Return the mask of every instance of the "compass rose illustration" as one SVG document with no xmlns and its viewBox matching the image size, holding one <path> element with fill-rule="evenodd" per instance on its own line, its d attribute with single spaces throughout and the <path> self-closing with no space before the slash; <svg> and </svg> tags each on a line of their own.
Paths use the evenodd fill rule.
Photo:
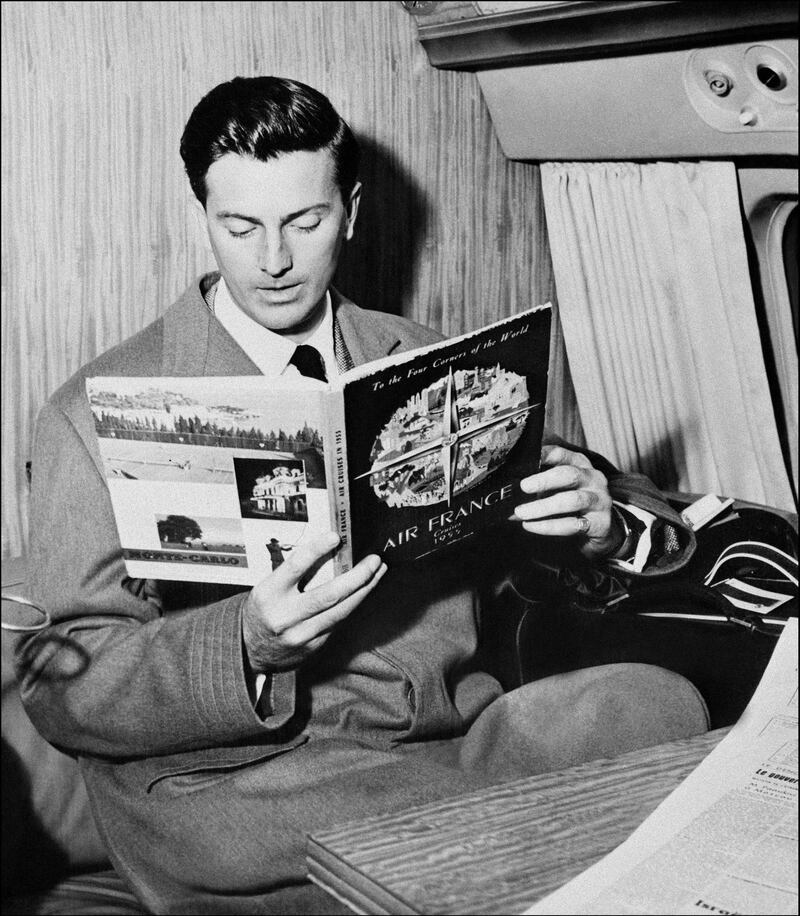
<svg viewBox="0 0 800 916">
<path fill-rule="evenodd" d="M 501 369 L 498 365 L 493 370 L 485 391 L 480 390 L 474 395 L 479 403 L 484 402 L 492 416 L 484 418 L 485 409 L 472 411 L 469 398 L 464 395 L 465 378 L 476 380 L 482 377 L 481 370 L 459 371 L 462 393 L 451 366 L 447 376 L 417 395 L 416 404 L 422 404 L 424 396 L 438 392 L 444 380 L 444 391 L 441 427 L 431 438 L 420 438 L 421 443 L 415 446 L 407 440 L 402 449 L 391 449 L 381 461 L 379 451 L 370 470 L 358 475 L 355 479 L 369 478 L 377 495 L 390 505 L 407 505 L 446 501 L 449 506 L 455 494 L 478 482 L 499 465 L 522 434 L 529 413 L 540 404 L 529 404 L 527 388 L 523 377 Z M 443 475 L 442 496 L 429 489 L 422 495 L 423 486 L 416 492 L 410 484 L 426 476 L 426 471 L 435 473 L 437 479 Z M 397 412 L 385 429 L 384 434 L 393 426 L 409 426 L 410 403 Z M 396 479 L 390 495 L 381 489 L 381 484 L 390 478 Z M 478 468 L 473 451 L 476 447 L 480 450 L 483 464 Z M 475 423 L 463 422 L 459 412 L 459 401 L 468 421 L 474 415 Z M 439 425 L 429 422 L 426 432 Z M 412 419 L 422 421 L 416 413 Z"/>
</svg>

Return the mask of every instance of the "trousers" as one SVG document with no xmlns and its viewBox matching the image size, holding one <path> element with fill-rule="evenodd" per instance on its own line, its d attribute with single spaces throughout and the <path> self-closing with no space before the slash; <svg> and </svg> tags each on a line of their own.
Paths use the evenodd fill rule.
<svg viewBox="0 0 800 916">
<path fill-rule="evenodd" d="M 585 669 L 532 682 L 494 699 L 461 737 L 412 743 L 389 750 L 371 747 L 354 737 L 315 737 L 289 753 L 221 774 L 198 773 L 162 780 L 150 791 L 136 784 L 136 769 L 117 764 L 98 781 L 86 770 L 87 784 L 113 864 L 152 913 L 348 913 L 347 909 L 306 880 L 305 857 L 306 835 L 336 824 L 401 809 L 527 775 L 533 775 L 704 732 L 708 727 L 708 714 L 702 697 L 691 683 L 675 673 L 651 665 L 617 664 Z"/>
</svg>

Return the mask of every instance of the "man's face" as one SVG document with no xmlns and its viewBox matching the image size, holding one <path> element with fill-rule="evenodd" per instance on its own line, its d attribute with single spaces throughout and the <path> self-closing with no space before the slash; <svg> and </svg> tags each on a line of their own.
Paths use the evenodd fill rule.
<svg viewBox="0 0 800 916">
<path fill-rule="evenodd" d="M 344 238 L 351 238 L 361 189 L 357 184 L 346 206 L 334 179 L 334 162 L 328 149 L 313 152 L 301 151 L 282 154 L 265 162 L 229 152 L 212 164 L 206 175 L 207 195 L 205 213 L 210 241 L 219 269 L 239 307 L 262 326 L 298 342 L 306 338 L 321 317 L 325 295 L 335 271 Z"/>
</svg>

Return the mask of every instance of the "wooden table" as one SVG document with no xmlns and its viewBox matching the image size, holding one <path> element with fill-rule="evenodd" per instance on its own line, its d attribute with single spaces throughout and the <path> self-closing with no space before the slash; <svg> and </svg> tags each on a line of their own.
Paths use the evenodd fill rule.
<svg viewBox="0 0 800 916">
<path fill-rule="evenodd" d="M 309 877 L 358 912 L 373 914 L 519 914 L 618 846 L 726 735 L 728 728 L 706 734 L 539 776 L 512 781 L 455 798 L 411 808 L 397 814 L 375 817 L 315 834 L 308 839 Z"/>
</svg>

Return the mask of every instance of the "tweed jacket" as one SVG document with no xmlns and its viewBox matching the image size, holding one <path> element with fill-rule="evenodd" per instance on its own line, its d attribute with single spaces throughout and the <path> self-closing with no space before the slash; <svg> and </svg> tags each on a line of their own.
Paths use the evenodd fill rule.
<svg viewBox="0 0 800 916">
<path fill-rule="evenodd" d="M 357 734 L 359 740 L 386 749 L 401 743 L 459 735 L 502 690 L 496 680 L 475 666 L 479 610 L 468 571 L 479 567 L 470 560 L 389 572 L 377 589 L 301 671 L 276 672 L 268 680 L 269 709 L 265 719 L 256 714 L 242 658 L 241 613 L 247 591 L 239 587 L 133 580 L 126 573 L 84 387 L 87 375 L 165 376 L 259 374 L 256 367 L 221 326 L 205 303 L 202 291 L 216 279 L 211 274 L 197 282 L 157 321 L 84 367 L 49 399 L 38 420 L 32 463 L 30 575 L 29 594 L 51 612 L 54 626 L 20 646 L 19 661 L 23 700 L 35 725 L 51 743 L 79 757 L 139 766 L 148 788 L 171 774 L 237 766 L 291 750 L 314 735 Z M 441 339 L 436 333 L 406 319 L 361 309 L 334 293 L 335 315 L 355 364 Z M 681 524 L 645 478 L 612 472 L 612 494 Z"/>
</svg>

